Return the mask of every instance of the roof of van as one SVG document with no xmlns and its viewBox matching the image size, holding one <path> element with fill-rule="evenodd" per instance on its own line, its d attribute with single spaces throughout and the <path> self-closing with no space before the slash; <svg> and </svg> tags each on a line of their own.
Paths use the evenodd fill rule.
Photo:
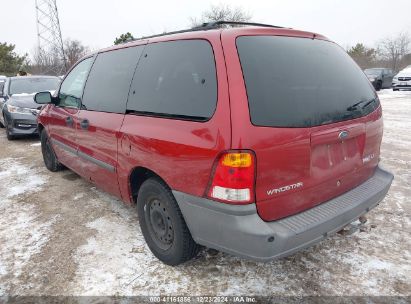
<svg viewBox="0 0 411 304">
<path fill-rule="evenodd" d="M 241 22 L 217 21 L 219 22 L 206 23 L 201 26 L 179 31 L 169 32 L 156 35 L 137 38 L 126 42 L 99 50 L 92 54 L 128 47 L 148 43 L 164 41 L 177 39 L 204 38 L 208 36 L 219 35 L 223 32 L 227 32 L 233 34 L 234 36 L 245 35 L 259 35 L 263 34 L 272 35 L 297 37 L 310 38 L 314 39 L 329 40 L 329 39 L 322 35 L 312 32 L 303 31 L 277 26 L 265 24 Z M 236 27 L 221 27 L 224 25 L 230 25 Z"/>
<path fill-rule="evenodd" d="M 331 41 L 326 37 L 317 33 L 292 29 L 278 26 L 256 23 L 218 21 L 220 22 L 206 23 L 201 26 L 189 29 L 150 36 L 141 37 L 119 44 L 97 50 L 89 53 L 80 59 L 78 62 L 82 61 L 83 59 L 91 57 L 99 53 L 150 43 L 182 39 L 194 39 L 212 37 L 216 35 L 220 35 L 223 32 L 229 33 L 234 36 L 249 35 L 263 35 L 284 36 L 317 39 Z M 242 26 L 230 27 L 221 27 L 225 24 L 230 25 L 240 25 Z"/>
</svg>

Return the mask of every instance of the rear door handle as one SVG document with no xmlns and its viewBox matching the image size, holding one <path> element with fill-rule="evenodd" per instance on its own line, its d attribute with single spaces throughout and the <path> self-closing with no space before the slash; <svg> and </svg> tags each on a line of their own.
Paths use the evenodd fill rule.
<svg viewBox="0 0 411 304">
<path fill-rule="evenodd" d="M 83 119 L 80 123 L 80 125 L 82 129 L 86 129 L 86 131 L 89 127 L 89 123 L 88 119 Z"/>
<path fill-rule="evenodd" d="M 72 127 L 74 125 L 74 121 L 72 117 L 68 116 L 66 119 L 66 125 L 70 127 Z"/>
</svg>

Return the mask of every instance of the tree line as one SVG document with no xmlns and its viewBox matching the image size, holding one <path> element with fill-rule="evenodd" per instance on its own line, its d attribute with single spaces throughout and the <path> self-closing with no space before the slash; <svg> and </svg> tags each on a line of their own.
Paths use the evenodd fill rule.
<svg viewBox="0 0 411 304">
<path fill-rule="evenodd" d="M 47 52 L 36 48 L 33 52 L 31 59 L 27 53 L 21 56 L 15 52 L 15 45 L 6 43 L 0 43 L 0 75 L 15 76 L 20 71 L 24 71 L 30 74 L 43 75 L 64 75 L 65 72 L 80 59 L 90 51 L 88 47 L 83 45 L 79 40 L 66 39 L 64 42 L 64 50 L 65 56 L 64 60 L 55 54 L 59 52 Z"/>
<path fill-rule="evenodd" d="M 33 74 L 57 74 L 62 75 L 83 56 L 90 51 L 90 48 L 84 45 L 78 40 L 66 39 L 64 42 L 64 58 L 60 58 L 54 54 L 59 52 L 47 52 L 37 49 L 33 53 L 31 57 L 27 54 L 21 56 L 15 53 L 15 45 L 4 43 L 0 43 L 0 75 L 14 75 L 21 69 Z M 409 33 L 401 33 L 392 37 L 387 37 L 379 41 L 375 47 L 368 47 L 362 43 L 358 43 L 354 46 L 348 49 L 347 52 L 356 62 L 363 69 L 377 67 L 385 67 L 398 71 L 404 67 L 411 64 L 411 38 Z M 240 7 L 234 7 L 224 4 L 213 5 L 198 17 L 193 17 L 189 18 L 190 27 L 196 27 L 206 22 L 221 21 L 251 22 L 253 17 L 251 13 L 246 11 Z M 115 45 L 127 42 L 135 39 L 132 33 L 128 32 L 115 38 L 114 43 Z"/>
<path fill-rule="evenodd" d="M 390 68 L 397 72 L 407 66 L 411 65 L 411 37 L 409 33 L 400 33 L 395 36 L 387 37 L 377 42 L 376 47 L 368 47 L 362 43 L 358 43 L 347 50 L 348 53 L 362 69 L 380 67 Z"/>
</svg>

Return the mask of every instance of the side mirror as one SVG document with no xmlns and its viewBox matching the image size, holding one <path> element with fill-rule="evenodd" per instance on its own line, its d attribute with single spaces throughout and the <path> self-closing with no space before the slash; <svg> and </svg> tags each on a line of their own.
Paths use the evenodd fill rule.
<svg viewBox="0 0 411 304">
<path fill-rule="evenodd" d="M 51 93 L 47 91 L 48 92 L 40 92 L 35 94 L 34 101 L 38 104 L 48 104 L 52 103 L 52 98 Z"/>
</svg>

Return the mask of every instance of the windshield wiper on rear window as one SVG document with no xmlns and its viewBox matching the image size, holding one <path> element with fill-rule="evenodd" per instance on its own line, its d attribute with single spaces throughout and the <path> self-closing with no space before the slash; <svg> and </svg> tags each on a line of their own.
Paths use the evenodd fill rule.
<svg viewBox="0 0 411 304">
<path fill-rule="evenodd" d="M 374 97 L 373 99 L 366 101 L 368 100 L 363 100 L 354 104 L 350 106 L 345 110 L 349 111 L 353 111 L 356 110 L 361 104 L 361 109 L 363 109 L 369 105 L 375 102 L 376 100 Z"/>
</svg>

